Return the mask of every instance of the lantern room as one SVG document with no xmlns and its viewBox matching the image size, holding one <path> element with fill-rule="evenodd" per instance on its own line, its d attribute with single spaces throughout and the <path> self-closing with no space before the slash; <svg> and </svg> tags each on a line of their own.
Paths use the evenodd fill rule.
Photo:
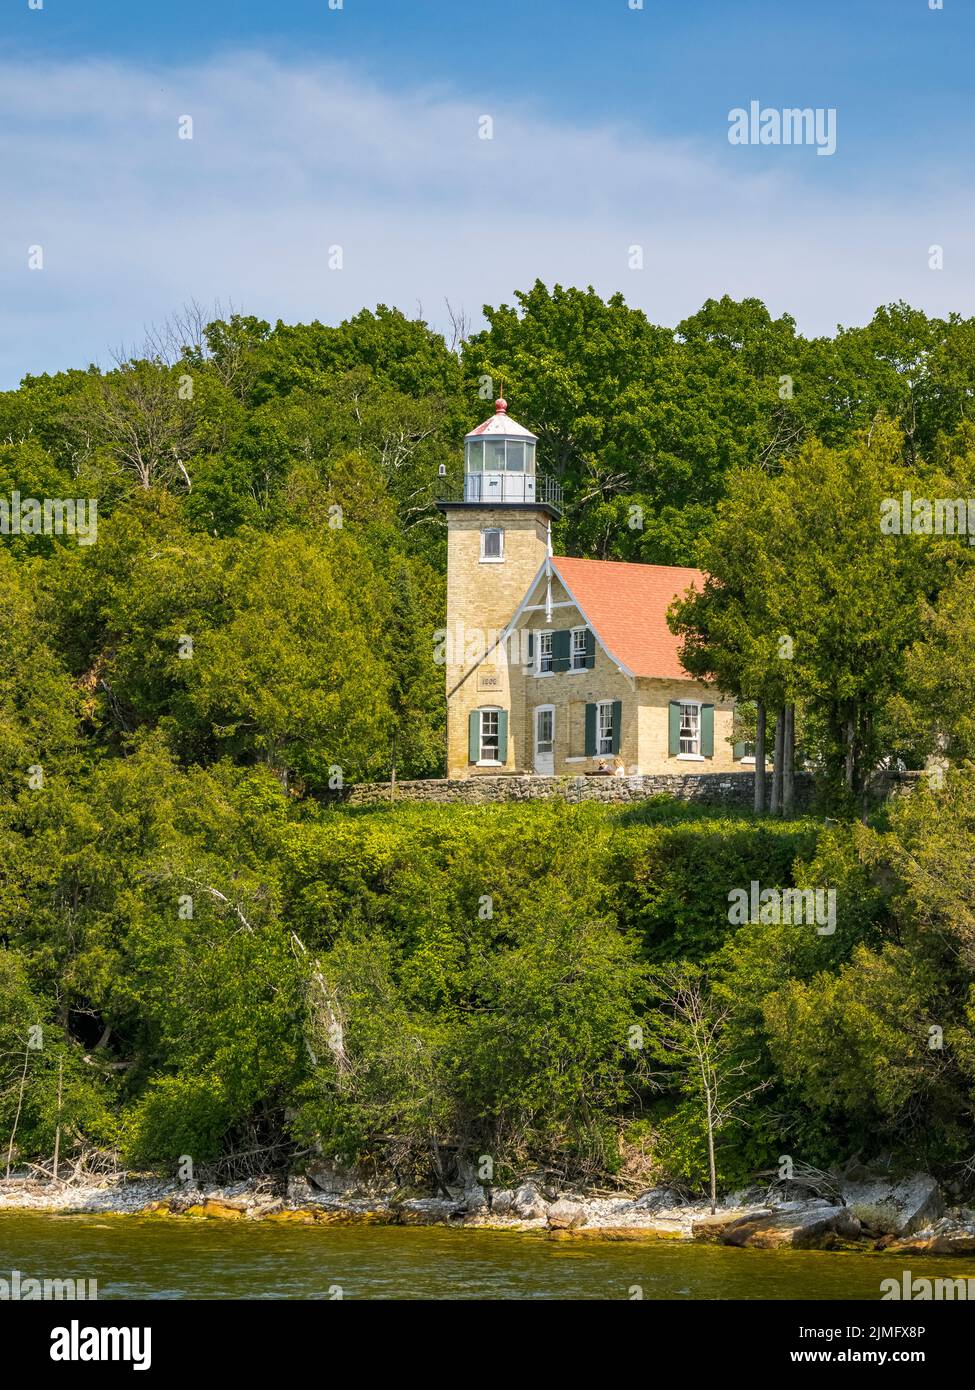
<svg viewBox="0 0 975 1390">
<path fill-rule="evenodd" d="M 464 502 L 497 503 L 523 503 L 536 501 L 535 456 L 537 437 L 507 415 L 507 402 L 501 397 L 495 403 L 495 414 L 465 436 Z"/>
</svg>

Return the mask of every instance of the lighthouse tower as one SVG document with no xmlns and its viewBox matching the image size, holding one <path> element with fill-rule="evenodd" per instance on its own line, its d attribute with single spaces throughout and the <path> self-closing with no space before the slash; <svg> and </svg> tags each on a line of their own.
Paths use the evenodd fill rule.
<svg viewBox="0 0 975 1390">
<path fill-rule="evenodd" d="M 466 435 L 463 488 L 456 497 L 438 502 L 448 525 L 446 687 L 448 706 L 448 777 L 515 770 L 525 762 L 515 729 L 522 724 L 523 677 L 519 667 L 509 667 L 498 640 L 551 549 L 551 522 L 560 515 L 561 490 L 554 480 L 536 475 L 537 436 L 507 415 L 507 401 L 498 399 L 492 416 Z"/>
</svg>

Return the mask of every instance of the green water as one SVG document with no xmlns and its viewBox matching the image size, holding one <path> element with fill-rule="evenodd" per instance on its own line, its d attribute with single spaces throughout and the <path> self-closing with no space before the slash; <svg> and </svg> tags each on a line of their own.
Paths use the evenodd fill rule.
<svg viewBox="0 0 975 1390">
<path fill-rule="evenodd" d="M 638 1285 L 644 1299 L 817 1299 L 877 1300 L 881 1280 L 909 1269 L 914 1276 L 975 1278 L 975 1259 L 931 1259 L 852 1252 L 765 1252 L 667 1242 L 552 1239 L 544 1234 L 405 1227 L 293 1227 L 262 1223 L 223 1223 L 106 1216 L 66 1216 L 0 1214 L 0 1278 L 19 1268 L 23 1277 L 97 1279 L 99 1299 L 215 1299 L 238 1298 L 327 1299 L 337 1285 L 349 1299 L 627 1299 Z"/>
</svg>

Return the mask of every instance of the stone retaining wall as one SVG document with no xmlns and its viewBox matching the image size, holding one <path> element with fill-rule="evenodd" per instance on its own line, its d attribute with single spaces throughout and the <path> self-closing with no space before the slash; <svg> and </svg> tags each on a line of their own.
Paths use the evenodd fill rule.
<svg viewBox="0 0 975 1390">
<path fill-rule="evenodd" d="M 397 782 L 396 800 L 445 804 L 484 804 L 561 798 L 568 802 L 595 801 L 609 803 L 631 803 L 664 793 L 678 800 L 741 809 L 753 808 L 755 772 L 674 775 L 664 774 L 628 777 L 550 777 L 515 775 L 486 775 L 460 779 L 431 779 Z M 346 805 L 372 805 L 390 802 L 389 783 L 369 783 L 347 787 L 343 799 Z M 878 801 L 909 791 L 925 774 L 912 772 L 888 775 L 875 789 L 871 800 Z M 795 773 L 795 809 L 800 812 L 810 809 L 814 796 L 814 779 L 810 773 Z M 771 773 L 767 775 L 767 797 L 771 794 Z"/>
<path fill-rule="evenodd" d="M 552 799 L 558 797 L 572 803 L 587 801 L 622 803 L 641 801 L 656 795 L 667 794 L 677 799 L 745 809 L 753 806 L 755 774 L 751 772 L 721 774 L 653 775 L 627 777 L 551 777 L 510 775 L 480 776 L 463 779 L 433 779 L 397 782 L 396 799 L 439 803 L 478 804 Z M 350 786 L 345 797 L 346 805 L 386 804 L 390 799 L 389 783 Z M 803 810 L 810 804 L 812 793 L 812 780 L 808 774 L 796 774 L 796 807 Z M 769 793 L 772 779 L 768 774 Z"/>
</svg>

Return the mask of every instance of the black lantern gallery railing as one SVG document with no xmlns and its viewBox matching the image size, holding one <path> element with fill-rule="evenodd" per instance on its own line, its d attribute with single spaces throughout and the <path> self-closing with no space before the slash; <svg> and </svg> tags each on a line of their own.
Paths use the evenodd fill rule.
<svg viewBox="0 0 975 1390">
<path fill-rule="evenodd" d="M 562 486 L 558 480 L 547 475 L 534 475 L 523 473 L 473 472 L 465 475 L 461 484 L 441 478 L 437 497 L 441 501 L 489 504 L 496 503 L 522 503 L 541 502 L 561 508 L 563 499 Z"/>
</svg>

